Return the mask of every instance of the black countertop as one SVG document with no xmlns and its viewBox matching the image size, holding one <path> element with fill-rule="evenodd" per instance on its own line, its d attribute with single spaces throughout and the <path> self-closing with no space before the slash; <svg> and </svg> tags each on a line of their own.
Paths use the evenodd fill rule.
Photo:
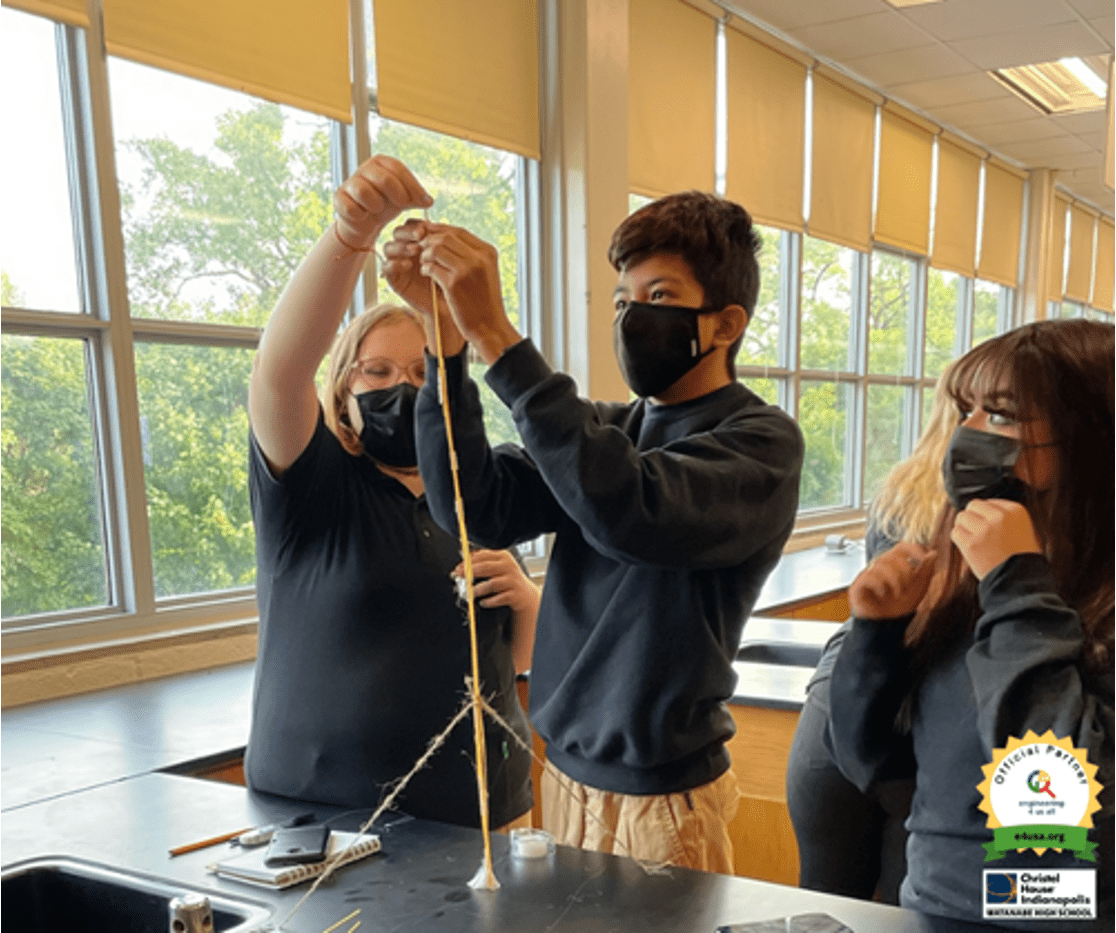
<svg viewBox="0 0 1116 933">
<path fill-rule="evenodd" d="M 168 858 L 170 847 L 221 833 L 275 821 L 305 810 L 305 805 L 252 794 L 244 788 L 175 774 L 191 762 L 227 755 L 243 747 L 247 735 L 253 664 L 239 664 L 6 710 L 3 714 L 0 843 L 5 871 L 37 858 L 70 857 L 267 905 L 275 910 L 271 923 L 282 921 L 307 890 L 305 885 L 283 892 L 270 892 L 214 876 L 205 870 L 228 846 Z M 648 875 L 632 860 L 558 846 L 552 859 L 536 862 L 512 861 L 504 836 L 492 837 L 499 891 L 472 891 L 467 884 L 483 860 L 482 836 L 473 830 L 405 818 L 382 829 L 384 852 L 341 869 L 333 882 L 320 888 L 284 929 L 294 933 L 318 933 L 360 905 L 363 931 L 478 931 L 484 933 L 548 931 L 713 931 L 717 926 L 821 911 L 843 921 L 857 933 L 972 930 L 980 927 L 954 924 L 891 907 L 735 877 L 672 869 L 666 875 Z M 749 638 L 774 643 L 820 644 L 836 624 L 754 619 Z M 767 667 L 769 679 L 788 697 L 801 688 L 810 668 L 742 661 L 737 671 Z M 356 829 L 365 814 L 333 815 L 335 828 Z"/>
<path fill-rule="evenodd" d="M 0 750 L 0 808 L 4 811 L 58 795 L 242 749 L 247 739 L 254 665 L 250 661 L 3 710 Z M 764 587 L 755 616 L 746 624 L 741 645 L 743 658 L 734 665 L 739 678 L 734 703 L 792 710 L 800 708 L 812 665 L 749 661 L 749 646 L 795 646 L 819 650 L 838 623 L 763 618 L 764 609 L 842 590 L 863 565 L 863 548 L 835 554 L 819 548 L 784 556 Z"/>
<path fill-rule="evenodd" d="M 825 912 L 860 933 L 908 933 L 948 929 L 925 915 L 866 901 L 837 897 L 746 879 L 672 868 L 664 874 L 649 874 L 629 859 L 558 846 L 549 860 L 511 860 L 505 837 L 493 835 L 494 869 L 502 887 L 497 891 L 474 891 L 467 886 L 483 859 L 483 840 L 479 831 L 405 818 L 381 830 L 383 852 L 340 869 L 330 883 L 321 886 L 281 929 L 294 933 L 318 933 L 359 907 L 363 931 L 476 931 L 480 933 L 526 933 L 660 931 L 712 932 L 718 925 L 771 919 L 811 912 Z M 232 849 L 224 845 L 170 859 L 167 849 L 186 842 L 291 815 L 306 806 L 252 794 L 239 787 L 166 774 L 151 774 L 106 784 L 5 812 L 1 826 L 5 868 L 35 857 L 66 855 L 170 880 L 183 886 L 269 904 L 275 909 L 269 924 L 282 922 L 306 892 L 306 884 L 277 893 L 213 876 L 205 867 Z M 331 820 L 336 828 L 355 829 L 366 815 L 351 814 Z"/>
</svg>

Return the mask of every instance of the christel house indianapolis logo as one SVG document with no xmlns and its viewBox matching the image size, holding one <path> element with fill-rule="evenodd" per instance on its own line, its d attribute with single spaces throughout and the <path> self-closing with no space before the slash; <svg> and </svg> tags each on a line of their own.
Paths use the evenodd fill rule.
<svg viewBox="0 0 1116 933">
<path fill-rule="evenodd" d="M 1087 840 L 1086 833 L 1093 825 L 1092 814 L 1101 809 L 1097 798 L 1102 786 L 1094 779 L 1098 767 L 1088 762 L 1085 749 L 1075 749 L 1069 737 L 1058 739 L 1050 730 L 1040 736 L 1029 730 L 1021 740 L 1010 736 L 1004 749 L 993 749 L 993 761 L 982 768 L 985 778 L 977 787 L 984 798 L 978 807 L 988 814 L 987 826 L 993 830 L 993 841 L 985 844 L 985 862 L 1003 858 L 1009 852 L 1031 848 L 1040 856 L 1048 849 L 1071 850 L 1078 859 L 1094 861 L 1096 844 Z"/>
</svg>

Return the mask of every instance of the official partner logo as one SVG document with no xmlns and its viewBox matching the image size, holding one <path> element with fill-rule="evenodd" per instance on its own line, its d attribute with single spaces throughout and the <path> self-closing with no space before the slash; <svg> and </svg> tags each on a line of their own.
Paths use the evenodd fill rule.
<svg viewBox="0 0 1116 933">
<path fill-rule="evenodd" d="M 987 862 L 1003 858 L 1010 852 L 1031 848 L 1040 856 L 1049 848 L 1059 850 L 1070 849 L 1079 860 L 1094 861 L 1096 844 L 1086 838 L 1087 829 L 1093 826 L 1092 814 L 1101 809 L 1097 798 L 1102 786 L 1094 779 L 1098 767 L 1088 762 L 1085 750 L 1075 748 L 1069 737 L 1058 739 L 1051 730 L 1040 736 L 1029 730 L 1021 740 L 1010 736 L 1004 749 L 993 749 L 993 761 L 982 768 L 985 778 L 977 787 L 983 798 L 978 807 L 988 815 L 987 826 L 993 830 L 994 840 L 985 844 Z"/>
</svg>

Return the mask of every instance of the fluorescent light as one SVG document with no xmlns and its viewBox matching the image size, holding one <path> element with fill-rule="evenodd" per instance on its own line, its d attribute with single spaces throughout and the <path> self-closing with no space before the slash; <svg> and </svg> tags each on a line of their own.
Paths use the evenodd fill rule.
<svg viewBox="0 0 1116 933">
<path fill-rule="evenodd" d="M 1080 81 L 1089 88 L 1092 93 L 1102 100 L 1106 97 L 1107 89 L 1105 81 L 1090 68 L 1084 61 L 1077 57 L 1061 58 L 1058 63 L 1063 66 Z"/>
<path fill-rule="evenodd" d="M 899 8 L 921 5 L 931 3 L 941 2 L 941 0 L 887 0 L 888 3 L 893 6 Z"/>
<path fill-rule="evenodd" d="M 1044 114 L 1062 114 L 1089 111 L 1103 108 L 1105 104 L 1106 86 L 1084 62 L 1076 58 L 991 71 L 991 76 Z"/>
</svg>

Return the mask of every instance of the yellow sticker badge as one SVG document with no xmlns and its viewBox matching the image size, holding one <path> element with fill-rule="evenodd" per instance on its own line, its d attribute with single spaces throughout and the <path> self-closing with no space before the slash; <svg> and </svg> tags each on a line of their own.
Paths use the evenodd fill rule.
<svg viewBox="0 0 1116 933">
<path fill-rule="evenodd" d="M 1003 858 L 1011 851 L 1022 851 L 1031 847 L 1040 856 L 1048 849 L 1071 850 L 1078 859 L 1095 862 L 1096 843 L 1087 840 L 1086 833 L 1093 825 L 1092 814 L 1101 809 L 1097 798 L 1102 786 L 1095 778 L 1097 766 L 1089 763 L 1085 750 L 1075 748 L 1068 737 L 1058 739 L 1051 730 L 1039 735 L 1029 730 L 1021 740 L 1010 736 L 1004 749 L 993 749 L 993 761 L 982 768 L 985 778 L 977 787 L 983 798 L 978 808 L 988 814 L 987 826 L 993 830 L 994 841 L 985 844 L 986 862 Z"/>
</svg>

